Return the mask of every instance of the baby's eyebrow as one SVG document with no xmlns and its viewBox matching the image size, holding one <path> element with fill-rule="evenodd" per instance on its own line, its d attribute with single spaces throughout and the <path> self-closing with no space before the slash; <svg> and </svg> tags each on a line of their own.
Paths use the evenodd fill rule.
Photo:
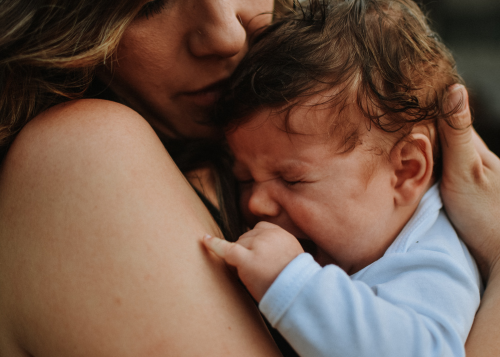
<svg viewBox="0 0 500 357">
<path fill-rule="evenodd" d="M 297 174 L 302 173 L 307 170 L 307 163 L 306 165 L 303 161 L 297 160 L 287 160 L 287 161 L 279 163 L 277 166 L 277 171 L 282 172 L 295 173 Z"/>
</svg>

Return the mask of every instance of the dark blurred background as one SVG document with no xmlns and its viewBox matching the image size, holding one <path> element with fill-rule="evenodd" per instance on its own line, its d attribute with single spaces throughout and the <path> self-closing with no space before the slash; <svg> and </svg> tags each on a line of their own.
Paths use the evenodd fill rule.
<svg viewBox="0 0 500 357">
<path fill-rule="evenodd" d="M 423 6 L 432 22 L 432 27 L 441 37 L 443 41 L 451 50 L 457 62 L 458 71 L 465 81 L 469 91 L 470 103 L 475 120 L 474 126 L 493 152 L 500 156 L 500 0 L 421 0 Z"/>
</svg>

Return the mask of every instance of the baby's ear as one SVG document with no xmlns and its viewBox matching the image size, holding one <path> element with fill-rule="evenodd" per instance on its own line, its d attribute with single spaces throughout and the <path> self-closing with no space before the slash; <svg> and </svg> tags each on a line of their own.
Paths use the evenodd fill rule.
<svg viewBox="0 0 500 357">
<path fill-rule="evenodd" d="M 425 127 L 415 127 L 412 133 L 397 143 L 391 151 L 390 158 L 393 168 L 393 184 L 395 195 L 395 203 L 400 206 L 405 206 L 417 203 L 428 188 L 433 177 L 433 159 L 432 144 L 429 136 L 424 133 Z"/>
</svg>

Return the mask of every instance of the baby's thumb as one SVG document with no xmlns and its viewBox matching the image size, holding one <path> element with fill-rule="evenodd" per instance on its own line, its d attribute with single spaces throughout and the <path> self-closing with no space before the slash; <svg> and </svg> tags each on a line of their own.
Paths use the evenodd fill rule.
<svg viewBox="0 0 500 357">
<path fill-rule="evenodd" d="M 473 166 L 478 157 L 473 140 L 473 132 L 471 115 L 468 103 L 468 95 L 464 85 L 456 84 L 448 89 L 448 97 L 445 110 L 450 111 L 458 107 L 458 111 L 450 117 L 450 121 L 453 127 L 444 121 L 439 121 L 439 131 L 443 156 L 443 175 L 460 173 L 464 171 L 469 171 L 471 166 Z"/>
</svg>

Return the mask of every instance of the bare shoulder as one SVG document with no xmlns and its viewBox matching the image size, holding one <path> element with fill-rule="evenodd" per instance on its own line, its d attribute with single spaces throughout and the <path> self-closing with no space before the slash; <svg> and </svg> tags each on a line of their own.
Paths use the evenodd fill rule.
<svg viewBox="0 0 500 357">
<path fill-rule="evenodd" d="M 102 175 L 105 171 L 108 175 L 134 167 L 147 161 L 166 160 L 170 165 L 170 170 L 177 171 L 152 127 L 135 111 L 123 105 L 109 101 L 93 99 L 85 99 L 73 101 L 55 106 L 40 114 L 32 120 L 23 128 L 14 141 L 4 161 L 0 180 L 7 184 L 14 179 L 18 183 L 24 177 L 28 179 L 34 175 L 43 180 L 33 184 L 55 180 L 62 184 L 74 182 L 74 175 L 78 172 L 79 183 L 84 176 L 90 178 L 94 175 Z M 124 176 L 114 176 L 117 185 Z"/>
<path fill-rule="evenodd" d="M 142 356 L 241 355 L 240 351 L 248 351 L 247 356 L 275 355 L 276 351 L 254 307 L 224 266 L 201 248 L 200 239 L 206 233 L 217 234 L 217 227 L 205 208 L 172 161 L 153 130 L 139 114 L 119 104 L 96 100 L 81 100 L 54 107 L 35 118 L 18 134 L 0 170 L 0 355 L 19 356 Z"/>
<path fill-rule="evenodd" d="M 39 128 L 46 126 L 65 125 L 75 124 L 77 122 L 82 122 L 82 124 L 95 124 L 101 122 L 103 118 L 113 121 L 118 121 L 123 120 L 125 124 L 127 122 L 140 121 L 142 117 L 136 112 L 130 108 L 122 104 L 106 100 L 96 99 L 80 99 L 59 104 L 50 108 L 36 116 L 34 119 L 29 122 L 26 128 L 34 127 Z"/>
<path fill-rule="evenodd" d="M 99 139 L 106 141 L 114 137 L 118 139 L 141 139 L 143 135 L 151 139 L 155 137 L 154 132 L 146 121 L 135 111 L 121 104 L 109 101 L 96 99 L 82 99 L 60 104 L 51 108 L 40 114 L 28 123 L 15 140 L 15 148 L 24 144 L 33 145 L 38 144 L 43 145 L 50 144 L 71 145 L 99 144 Z"/>
<path fill-rule="evenodd" d="M 63 124 L 60 121 L 61 117 L 69 123 L 73 120 L 85 120 L 89 122 L 102 119 L 102 118 L 132 120 L 142 118 L 139 114 L 130 108 L 122 104 L 106 100 L 96 99 L 80 99 L 63 103 L 50 108 L 40 114 L 32 120 L 30 126 L 34 123 L 40 124 L 41 121 L 54 124 L 57 123 Z"/>
</svg>

